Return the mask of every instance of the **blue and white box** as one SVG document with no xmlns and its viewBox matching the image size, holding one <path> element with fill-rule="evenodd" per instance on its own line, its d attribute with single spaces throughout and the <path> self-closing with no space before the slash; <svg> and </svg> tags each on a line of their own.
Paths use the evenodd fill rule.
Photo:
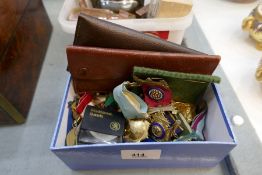
<svg viewBox="0 0 262 175">
<path fill-rule="evenodd" d="M 140 168 L 163 168 L 167 167 L 171 168 L 182 167 L 211 167 L 217 165 L 236 145 L 236 141 L 229 121 L 224 109 L 217 87 L 213 84 L 208 88 L 204 97 L 208 104 L 208 112 L 204 133 L 206 141 L 178 142 L 155 142 L 133 143 L 101 144 L 87 145 L 65 146 L 66 135 L 69 121 L 67 103 L 73 99 L 74 95 L 74 89 L 69 78 L 65 92 L 60 111 L 57 124 L 52 141 L 50 149 L 68 166 L 72 169 L 77 170 L 100 169 Z"/>
</svg>

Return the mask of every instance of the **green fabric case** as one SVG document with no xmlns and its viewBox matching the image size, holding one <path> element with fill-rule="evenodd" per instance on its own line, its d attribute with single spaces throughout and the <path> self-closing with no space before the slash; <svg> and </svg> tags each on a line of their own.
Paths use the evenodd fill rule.
<svg viewBox="0 0 262 175">
<path fill-rule="evenodd" d="M 199 100 L 201 100 L 207 88 L 210 83 L 219 83 L 220 81 L 220 77 L 208 75 L 196 74 L 187 73 L 173 72 L 162 70 L 148 68 L 142 67 L 134 67 L 133 72 L 133 76 L 137 76 L 138 78 L 145 79 L 149 77 L 154 78 L 162 78 L 167 82 L 173 93 L 173 98 L 175 101 L 189 103 L 193 104 L 197 104 Z"/>
</svg>

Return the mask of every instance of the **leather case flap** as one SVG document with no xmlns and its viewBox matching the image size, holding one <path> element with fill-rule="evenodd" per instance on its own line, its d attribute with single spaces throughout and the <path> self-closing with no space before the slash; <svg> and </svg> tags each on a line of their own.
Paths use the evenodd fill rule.
<svg viewBox="0 0 262 175">
<path fill-rule="evenodd" d="M 187 53 L 192 54 L 204 54 L 189 48 L 187 48 L 177 44 L 160 39 L 156 37 L 145 34 L 110 22 L 92 17 L 84 14 L 80 14 L 77 25 L 74 42 L 74 45 L 79 46 L 84 46 L 104 48 L 124 49 L 131 50 L 157 51 L 162 52 Z"/>
<path fill-rule="evenodd" d="M 67 49 L 68 67 L 69 71 L 78 87 L 75 86 L 75 89 L 78 93 L 80 86 L 82 90 L 91 90 L 90 82 L 92 83 L 93 89 L 98 91 L 102 89 L 109 90 L 122 82 L 130 79 L 132 75 L 132 70 L 134 66 L 138 66 L 161 69 L 171 71 L 190 73 L 207 74 L 212 74 L 220 60 L 220 56 L 200 55 L 196 55 L 182 54 L 158 52 L 142 51 L 130 50 L 112 49 L 88 47 L 69 46 Z M 88 83 L 90 87 L 82 87 L 87 85 Z M 103 83 L 103 87 L 101 87 Z"/>
</svg>

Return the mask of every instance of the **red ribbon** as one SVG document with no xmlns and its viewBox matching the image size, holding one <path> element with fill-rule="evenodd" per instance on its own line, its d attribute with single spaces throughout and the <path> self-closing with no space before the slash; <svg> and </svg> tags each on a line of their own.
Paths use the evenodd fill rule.
<svg viewBox="0 0 262 175">
<path fill-rule="evenodd" d="M 79 114 L 81 114 L 87 105 L 91 102 L 92 98 L 92 95 L 89 93 L 85 92 L 81 97 L 79 100 L 78 104 L 76 108 L 76 112 Z"/>
</svg>

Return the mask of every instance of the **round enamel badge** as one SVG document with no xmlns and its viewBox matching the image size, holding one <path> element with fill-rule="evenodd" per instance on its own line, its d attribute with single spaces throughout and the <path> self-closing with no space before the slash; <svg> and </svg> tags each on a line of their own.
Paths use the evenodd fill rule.
<svg viewBox="0 0 262 175">
<path fill-rule="evenodd" d="M 159 101 L 157 100 L 162 100 L 164 96 L 164 94 L 161 89 L 157 88 L 153 88 L 148 91 L 148 95 L 151 99 L 155 100 Z"/>
<path fill-rule="evenodd" d="M 163 139 L 165 135 L 165 130 L 164 128 L 161 124 L 154 122 L 151 124 L 151 133 L 154 138 L 159 139 Z"/>
</svg>

